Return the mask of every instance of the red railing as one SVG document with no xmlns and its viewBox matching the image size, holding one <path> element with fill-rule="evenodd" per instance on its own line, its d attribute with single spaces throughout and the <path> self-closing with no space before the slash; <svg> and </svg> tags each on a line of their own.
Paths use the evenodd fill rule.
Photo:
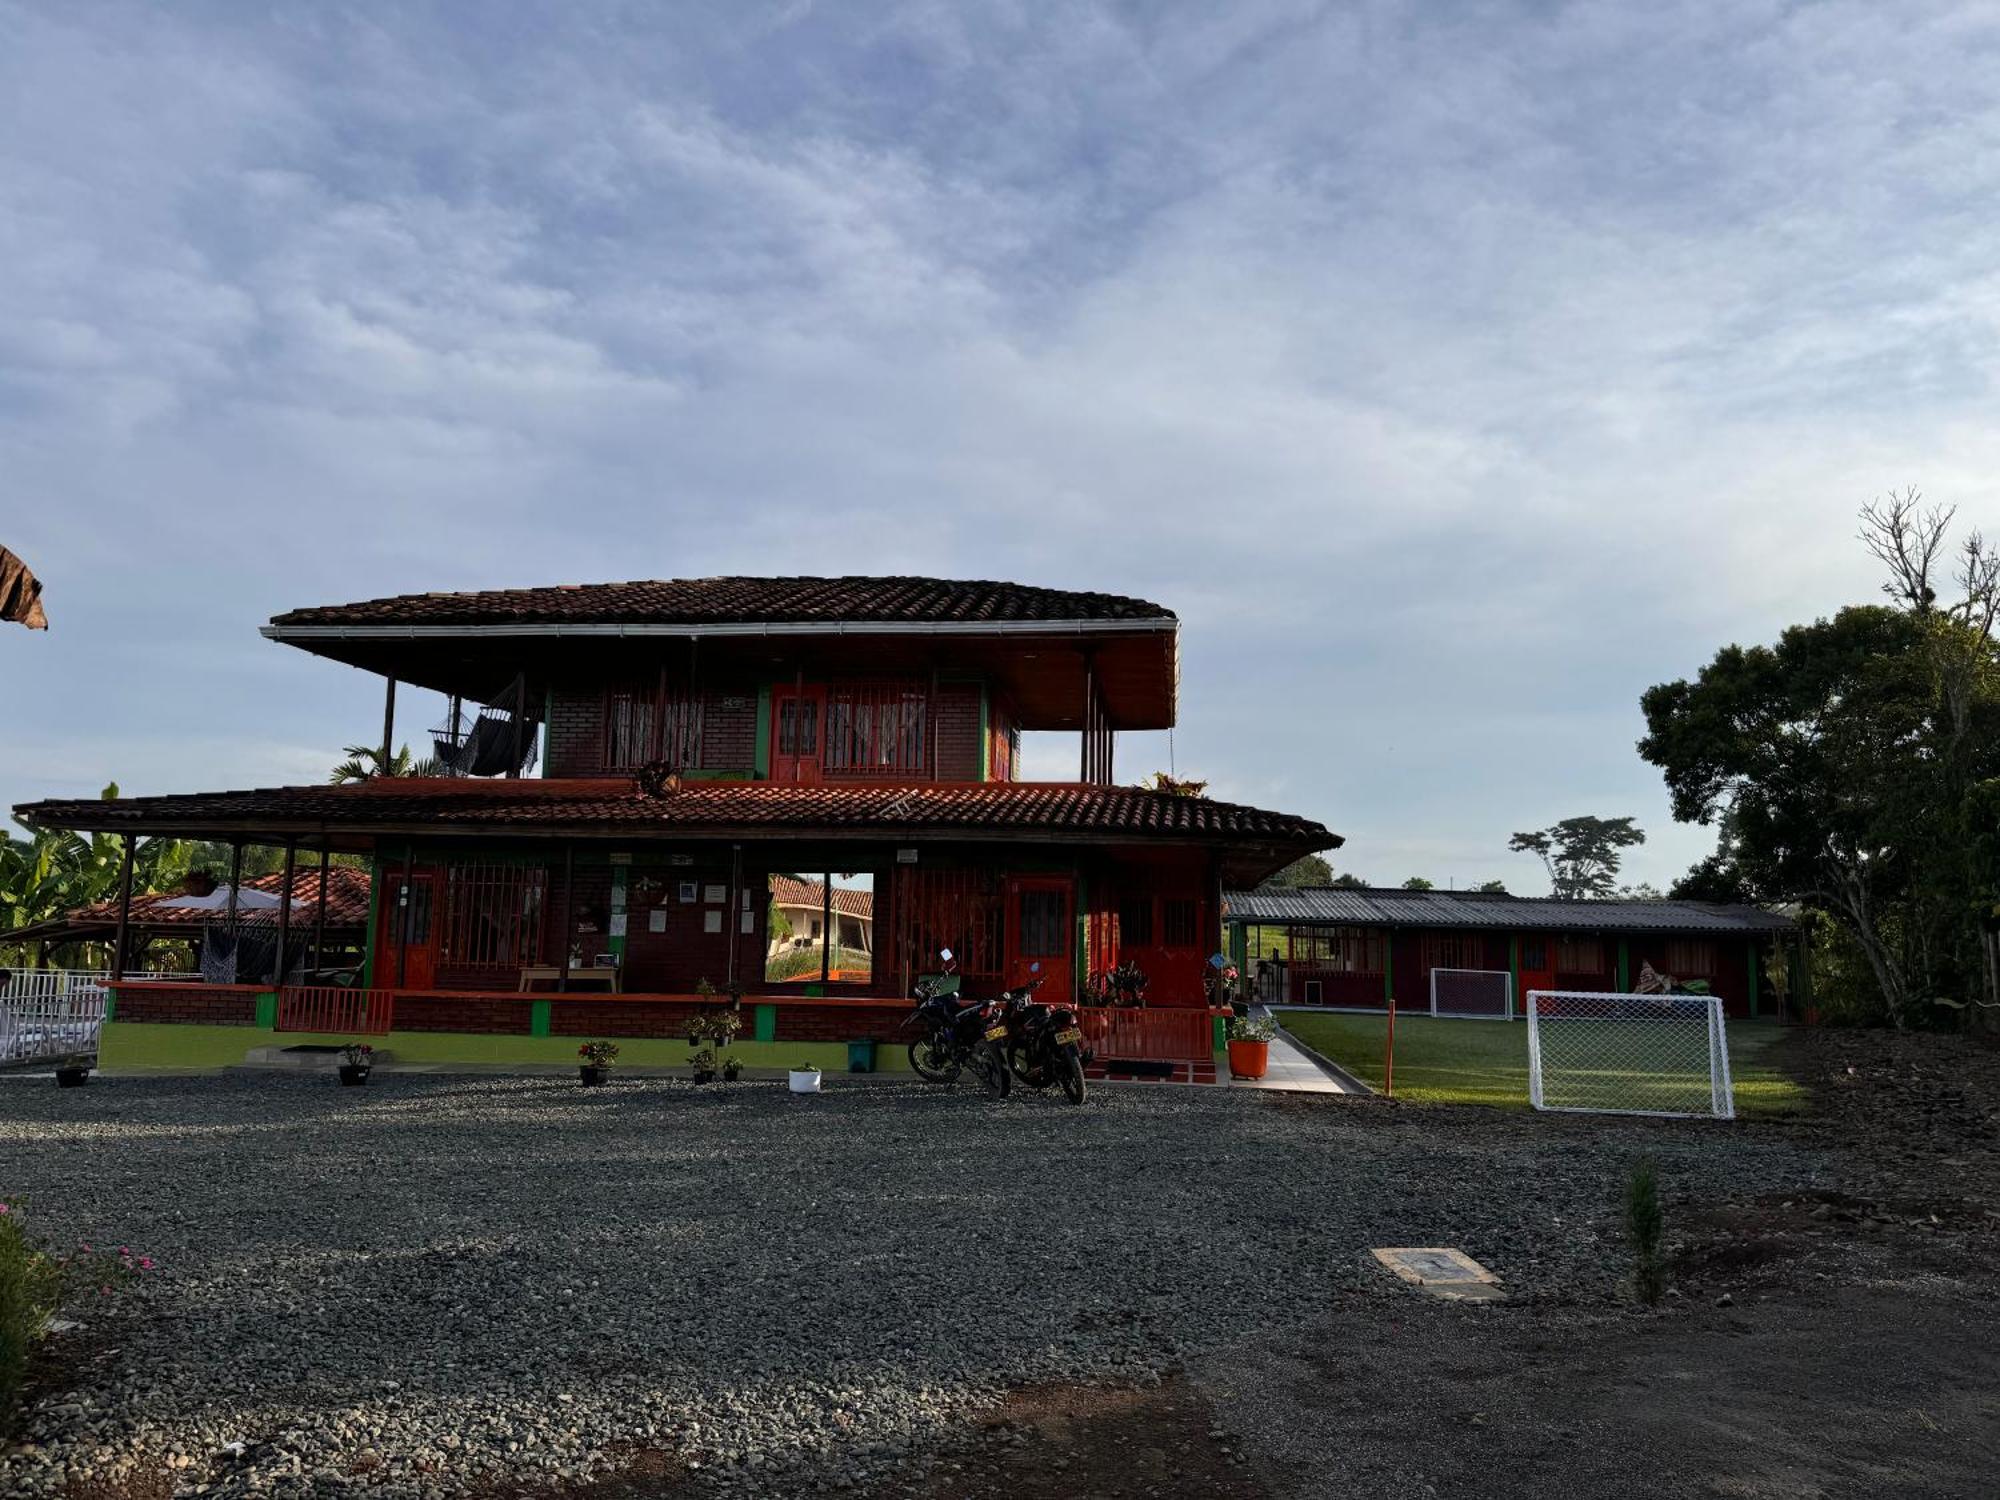
<svg viewBox="0 0 2000 1500">
<path fill-rule="evenodd" d="M 1213 1059 L 1213 1022 L 1206 1008 L 1083 1008 L 1078 1012 L 1086 1043 L 1100 1065 L 1120 1061 L 1170 1062 L 1208 1065 Z"/>
<path fill-rule="evenodd" d="M 372 1035 L 385 1035 L 391 1030 L 394 1008 L 393 990 L 287 986 L 279 991 L 276 1029 L 281 1031 Z"/>
</svg>

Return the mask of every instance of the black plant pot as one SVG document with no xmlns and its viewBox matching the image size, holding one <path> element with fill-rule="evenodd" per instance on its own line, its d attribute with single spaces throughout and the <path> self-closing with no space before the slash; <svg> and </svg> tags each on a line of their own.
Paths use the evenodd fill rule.
<svg viewBox="0 0 2000 1500">
<path fill-rule="evenodd" d="M 732 1065 L 724 1069 L 723 1075 L 724 1081 L 734 1082 L 738 1080 L 741 1071 L 739 1067 Z"/>
<path fill-rule="evenodd" d="M 59 1087 L 70 1088 L 83 1086 L 87 1082 L 90 1070 L 86 1067 L 74 1066 L 63 1066 L 56 1069 L 55 1076 Z"/>
<path fill-rule="evenodd" d="M 716 1075 L 714 1071 L 709 1069 L 697 1069 L 692 1076 L 692 1081 L 696 1084 L 706 1084 L 714 1081 Z"/>
<path fill-rule="evenodd" d="M 338 1069 L 340 1082 L 343 1086 L 359 1086 L 367 1082 L 371 1069 L 371 1065 L 341 1064 Z"/>
<path fill-rule="evenodd" d="M 583 1065 L 580 1069 L 581 1082 L 585 1086 L 601 1086 L 608 1081 L 609 1069 L 603 1066 Z"/>
</svg>

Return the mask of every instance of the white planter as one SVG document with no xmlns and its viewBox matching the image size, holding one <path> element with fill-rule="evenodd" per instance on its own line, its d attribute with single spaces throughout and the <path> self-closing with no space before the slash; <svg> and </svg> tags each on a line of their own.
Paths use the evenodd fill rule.
<svg viewBox="0 0 2000 1500">
<path fill-rule="evenodd" d="M 804 1070 L 792 1069 L 789 1074 L 789 1091 L 796 1094 L 815 1094 L 820 1092 L 821 1071 L 815 1068 Z"/>
</svg>

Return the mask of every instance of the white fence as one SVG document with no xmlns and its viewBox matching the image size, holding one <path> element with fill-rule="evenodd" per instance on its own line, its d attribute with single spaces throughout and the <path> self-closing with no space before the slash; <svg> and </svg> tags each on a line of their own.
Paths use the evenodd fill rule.
<svg viewBox="0 0 2000 1500">
<path fill-rule="evenodd" d="M 1734 1106 L 1722 1004 L 1719 998 L 1537 990 L 1527 996 L 1531 1104 L 1538 1110 L 1734 1118 Z"/>
<path fill-rule="evenodd" d="M 1514 1013 L 1513 999 L 1514 981 L 1510 971 L 1434 968 L 1430 972 L 1431 1015 L 1441 1017 L 1511 1020 Z"/>
<path fill-rule="evenodd" d="M 107 1006 L 109 972 L 50 969 L 9 970 L 0 985 L 0 1065 L 53 1061 L 76 1055 L 95 1057 Z M 130 973 L 127 979 L 189 977 Z"/>
</svg>

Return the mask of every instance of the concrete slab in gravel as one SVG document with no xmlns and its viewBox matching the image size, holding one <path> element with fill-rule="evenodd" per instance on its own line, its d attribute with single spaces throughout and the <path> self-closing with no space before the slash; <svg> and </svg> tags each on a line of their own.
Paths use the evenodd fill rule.
<svg viewBox="0 0 2000 1500">
<path fill-rule="evenodd" d="M 1463 1252 L 1454 1248 L 1434 1247 L 1376 1248 L 1372 1252 L 1376 1259 L 1402 1279 L 1436 1296 L 1465 1300 L 1502 1300 L 1505 1296 L 1495 1275 Z"/>
</svg>

